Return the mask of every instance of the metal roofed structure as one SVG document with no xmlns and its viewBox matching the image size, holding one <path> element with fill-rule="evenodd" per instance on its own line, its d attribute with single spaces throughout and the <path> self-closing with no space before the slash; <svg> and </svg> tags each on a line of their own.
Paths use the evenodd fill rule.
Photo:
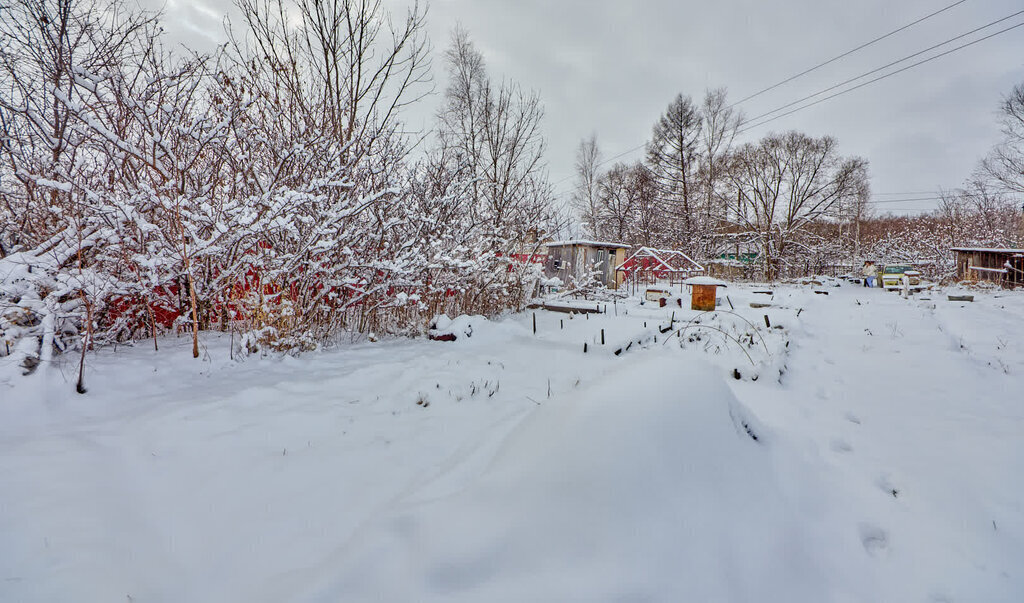
<svg viewBox="0 0 1024 603">
<path fill-rule="evenodd" d="M 669 285 L 680 284 L 687 278 L 706 274 L 706 268 L 681 251 L 657 249 L 646 247 L 641 247 L 616 267 L 616 281 L 627 282 L 635 288 L 639 285 L 656 283 L 667 280 Z"/>
<path fill-rule="evenodd" d="M 958 280 L 986 281 L 993 282 L 1005 287 L 1012 287 L 1024 286 L 1024 249 L 968 247 L 955 247 L 950 250 L 956 253 L 956 264 L 957 276 Z"/>
</svg>

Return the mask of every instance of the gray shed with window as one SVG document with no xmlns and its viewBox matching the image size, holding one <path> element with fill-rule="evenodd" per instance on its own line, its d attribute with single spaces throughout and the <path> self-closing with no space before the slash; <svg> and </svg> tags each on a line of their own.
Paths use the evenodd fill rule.
<svg viewBox="0 0 1024 603">
<path fill-rule="evenodd" d="M 585 285 L 595 281 L 609 288 L 617 288 L 618 284 L 615 268 L 624 261 L 628 245 L 618 243 L 582 240 L 547 242 L 548 257 L 544 273 L 549 277 L 557 277 L 567 285 L 574 282 L 578 285 Z"/>
</svg>

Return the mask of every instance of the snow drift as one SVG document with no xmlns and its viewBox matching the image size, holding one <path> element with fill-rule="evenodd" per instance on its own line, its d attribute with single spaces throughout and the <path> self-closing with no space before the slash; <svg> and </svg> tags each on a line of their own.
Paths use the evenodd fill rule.
<svg viewBox="0 0 1024 603">
<path fill-rule="evenodd" d="M 489 468 L 454 494 L 432 497 L 429 485 L 394 506 L 360 532 L 329 564 L 339 572 L 308 594 L 308 600 L 463 600 L 467 601 L 584 600 L 711 600 L 730 592 L 732 600 L 752 600 L 765 591 L 787 596 L 790 600 L 812 600 L 810 593 L 820 592 L 813 554 L 802 547 L 801 522 L 776 484 L 770 453 L 771 438 L 739 403 L 708 364 L 684 362 L 680 355 L 654 357 L 618 370 L 576 394 L 552 401 L 535 412 L 505 440 Z"/>
</svg>

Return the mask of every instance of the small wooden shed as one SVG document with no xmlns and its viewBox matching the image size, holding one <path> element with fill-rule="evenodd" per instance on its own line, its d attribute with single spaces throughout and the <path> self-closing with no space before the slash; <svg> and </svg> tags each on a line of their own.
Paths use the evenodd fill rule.
<svg viewBox="0 0 1024 603">
<path fill-rule="evenodd" d="M 951 250 L 956 253 L 957 279 L 962 280 L 994 282 L 1002 286 L 1011 288 L 1024 285 L 1024 249 L 994 248 L 980 248 L 958 247 Z"/>
<path fill-rule="evenodd" d="M 550 278 L 557 277 L 565 283 L 575 282 L 581 285 L 585 284 L 592 279 L 609 288 L 617 288 L 615 268 L 625 259 L 625 253 L 629 246 L 621 243 L 581 240 L 551 241 L 546 244 L 548 255 L 545 267 L 545 275 Z"/>
<path fill-rule="evenodd" d="M 702 311 L 714 311 L 717 305 L 717 287 L 727 287 L 727 283 L 715 278 L 704 276 L 699 276 L 687 279 L 682 282 L 692 288 L 691 301 L 691 309 Z"/>
</svg>

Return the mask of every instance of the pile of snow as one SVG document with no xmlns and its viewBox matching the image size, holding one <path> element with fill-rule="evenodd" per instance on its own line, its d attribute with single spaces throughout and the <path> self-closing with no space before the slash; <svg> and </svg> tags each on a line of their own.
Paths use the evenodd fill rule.
<svg viewBox="0 0 1024 603">
<path fill-rule="evenodd" d="M 428 334 L 431 339 L 446 340 L 454 341 L 464 337 L 472 337 L 474 330 L 473 324 L 481 325 L 489 322 L 487 318 L 479 315 L 470 316 L 464 315 L 451 319 L 446 314 L 442 314 L 435 317 L 431 322 L 429 327 Z"/>
<path fill-rule="evenodd" d="M 822 287 L 840 287 L 844 282 L 843 278 L 823 275 L 815 275 L 813 276 L 787 280 L 786 282 L 792 284 L 808 285 Z"/>
<path fill-rule="evenodd" d="M 718 600 L 727 592 L 732 600 L 756 600 L 770 592 L 774 600 L 811 601 L 824 585 L 820 562 L 803 543 L 807 538 L 800 510 L 787 502 L 769 449 L 772 438 L 719 380 L 702 378 L 709 368 L 698 362 L 681 363 L 678 355 L 644 356 L 644 362 L 627 365 L 581 391 L 541 407 L 507 437 L 486 472 L 457 492 L 438 496 L 429 485 L 385 510 L 326 565 L 338 570 L 302 600 L 473 601 L 613 601 L 632 600 L 685 601 Z"/>
</svg>

